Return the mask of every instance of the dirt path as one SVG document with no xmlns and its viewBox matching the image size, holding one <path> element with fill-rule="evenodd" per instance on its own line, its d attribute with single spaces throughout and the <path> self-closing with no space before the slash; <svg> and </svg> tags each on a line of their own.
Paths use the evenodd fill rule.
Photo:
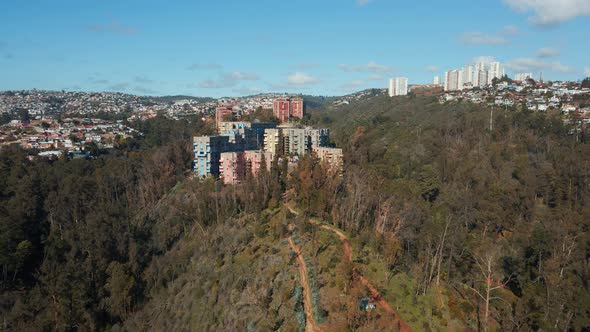
<svg viewBox="0 0 590 332">
<path fill-rule="evenodd" d="M 353 267 L 353 273 L 369 291 L 372 299 L 376 305 L 380 307 L 393 316 L 401 332 L 407 332 L 411 331 L 410 327 L 401 319 L 388 302 L 384 299 L 382 295 L 360 272 L 356 267 Z M 336 228 L 313 220 L 310 220 L 309 222 L 322 228 L 330 231 L 336 234 L 342 243 L 344 251 L 344 255 L 349 262 L 352 262 L 352 247 L 349 239 L 343 232 Z M 297 215 L 300 214 L 291 207 L 287 205 L 287 207 L 291 213 Z"/>
<path fill-rule="evenodd" d="M 296 254 L 299 265 L 299 269 L 300 281 L 303 288 L 304 300 L 304 309 L 306 317 L 306 332 L 318 332 L 322 330 L 318 325 L 313 316 L 312 303 L 312 294 L 311 289 L 309 284 L 307 267 L 300 248 L 295 244 L 291 236 L 287 238 L 292 250 Z"/>
<path fill-rule="evenodd" d="M 389 303 L 385 300 L 381 294 L 360 272 L 356 267 L 353 267 L 353 273 L 369 291 L 372 299 L 376 305 L 380 307 L 393 316 L 401 332 L 407 332 L 411 331 L 410 327 L 398 316 Z M 316 221 L 310 221 L 310 222 L 334 233 L 338 236 L 343 245 L 345 257 L 350 262 L 352 262 L 352 248 L 349 240 L 347 236 L 339 230 L 330 226 L 322 224 Z"/>
</svg>

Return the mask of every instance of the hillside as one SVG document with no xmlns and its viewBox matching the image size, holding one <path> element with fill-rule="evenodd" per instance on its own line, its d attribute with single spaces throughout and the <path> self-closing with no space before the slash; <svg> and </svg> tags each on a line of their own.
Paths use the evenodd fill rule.
<svg viewBox="0 0 590 332">
<path fill-rule="evenodd" d="M 590 278 L 588 229 L 590 189 L 590 148 L 585 131 L 565 126 L 558 115 L 496 109 L 490 131 L 490 110 L 464 101 L 440 105 L 435 98 L 371 96 L 341 106 L 327 105 L 312 113 L 309 123 L 330 128 L 333 141 L 345 151 L 345 173 L 335 177 L 314 156 L 302 158 L 293 173 L 275 160 L 270 172 L 265 170 L 234 187 L 210 180 L 199 182 L 184 175 L 191 162 L 190 137 L 211 130 L 200 122 L 173 121 L 159 116 L 142 124 L 145 135 L 90 160 L 30 160 L 19 148 L 0 150 L 0 212 L 2 283 L 0 313 L 4 326 L 13 330 L 245 330 L 318 331 L 431 330 L 580 330 L 589 329 Z"/>
</svg>

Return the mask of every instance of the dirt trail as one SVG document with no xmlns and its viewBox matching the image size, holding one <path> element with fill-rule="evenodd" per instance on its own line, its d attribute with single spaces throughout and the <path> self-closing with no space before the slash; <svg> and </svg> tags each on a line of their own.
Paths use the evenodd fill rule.
<svg viewBox="0 0 590 332">
<path fill-rule="evenodd" d="M 356 267 L 353 267 L 353 273 L 369 291 L 372 299 L 376 305 L 380 307 L 393 316 L 401 332 L 407 332 L 411 331 L 410 327 L 398 316 L 389 303 L 385 300 L 381 294 L 360 272 Z M 343 245 L 345 256 L 349 262 L 352 262 L 352 248 L 349 240 L 346 235 L 336 228 L 326 225 L 321 224 L 316 221 L 309 221 L 312 223 L 319 226 L 324 229 L 334 232 L 339 238 Z"/>
<path fill-rule="evenodd" d="M 318 325 L 313 316 L 312 303 L 312 296 L 311 289 L 309 284 L 307 267 L 300 248 L 295 244 L 291 236 L 287 238 L 292 250 L 296 254 L 299 265 L 300 282 L 303 288 L 304 300 L 304 309 L 306 317 L 306 332 L 317 332 L 322 330 Z"/>
<path fill-rule="evenodd" d="M 369 291 L 372 299 L 376 305 L 380 307 L 393 316 L 401 332 L 407 332 L 411 331 L 410 327 L 399 317 L 388 302 L 384 299 L 382 295 L 360 272 L 356 267 L 353 267 L 353 273 Z M 309 222 L 322 228 L 331 231 L 337 235 L 343 245 L 344 255 L 349 262 L 352 262 L 352 247 L 348 238 L 343 232 L 336 228 L 328 225 L 322 224 L 318 221 L 310 220 Z M 291 213 L 297 215 L 300 214 L 291 207 L 287 205 L 287 207 Z"/>
</svg>

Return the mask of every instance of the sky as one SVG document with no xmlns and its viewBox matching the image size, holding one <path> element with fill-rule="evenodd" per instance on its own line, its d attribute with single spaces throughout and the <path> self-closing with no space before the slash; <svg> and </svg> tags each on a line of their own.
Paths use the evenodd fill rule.
<svg viewBox="0 0 590 332">
<path fill-rule="evenodd" d="M 430 0 L 426 1 L 376 0 L 194 0 L 190 1 L 158 0 L 4 0 L 0 12 L 0 90 L 42 89 L 49 90 L 115 91 L 144 95 L 238 96 L 269 92 L 282 92 L 321 95 L 341 95 L 367 88 L 385 88 L 389 77 L 407 76 L 410 84 L 432 84 L 433 77 L 482 59 L 501 61 L 509 76 L 518 72 L 530 72 L 547 80 L 578 80 L 590 75 L 590 0 Z"/>
</svg>

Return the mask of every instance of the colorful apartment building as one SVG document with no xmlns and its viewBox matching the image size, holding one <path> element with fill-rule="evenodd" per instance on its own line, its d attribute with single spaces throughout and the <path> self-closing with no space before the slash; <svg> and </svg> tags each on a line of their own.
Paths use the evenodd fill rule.
<svg viewBox="0 0 590 332">
<path fill-rule="evenodd" d="M 244 152 L 244 157 L 246 164 L 246 170 L 250 172 L 252 175 L 256 175 L 263 166 L 270 172 L 273 159 L 275 155 L 271 152 L 267 152 L 260 150 L 249 150 Z"/>
<path fill-rule="evenodd" d="M 297 118 L 302 119 L 304 115 L 304 103 L 302 98 L 298 97 L 291 98 L 280 98 L 276 99 L 273 103 L 273 113 L 275 117 L 279 119 L 282 123 L 287 122 L 293 118 Z"/>
<path fill-rule="evenodd" d="M 220 172 L 219 177 L 223 180 L 224 184 L 237 184 L 241 182 L 245 177 L 246 173 L 246 165 L 243 152 L 225 152 L 220 154 Z"/>
<path fill-rule="evenodd" d="M 221 153 L 229 151 L 230 147 L 229 136 L 202 136 L 198 137 L 193 138 L 194 155 L 195 153 L 193 170 L 197 176 L 203 178 L 211 175 L 218 177 L 220 173 L 219 169 Z"/>
<path fill-rule="evenodd" d="M 241 137 L 243 142 L 243 149 L 261 149 L 264 143 L 265 130 L 275 128 L 277 124 L 270 122 L 224 122 L 226 121 L 218 123 L 218 131 L 220 135 L 232 135 Z"/>
<path fill-rule="evenodd" d="M 193 141 L 195 157 L 194 162 L 194 171 L 197 177 L 202 178 L 212 176 L 223 179 L 223 183 L 230 184 L 240 183 L 249 174 L 257 174 L 261 167 L 265 167 L 269 170 L 273 159 L 276 155 L 292 160 L 296 160 L 308 153 L 315 151 L 321 159 L 335 165 L 341 164 L 342 158 L 342 153 L 340 149 L 325 148 L 329 143 L 329 130 L 324 128 L 298 128 L 286 126 L 276 127 L 275 123 L 249 122 L 237 122 L 219 121 L 218 128 L 220 135 L 210 136 L 194 137 Z"/>
<path fill-rule="evenodd" d="M 221 122 L 226 121 L 233 115 L 233 110 L 231 106 L 218 106 L 216 110 L 216 124 L 218 127 Z"/>
<path fill-rule="evenodd" d="M 269 172 L 274 157 L 272 153 L 261 151 L 263 150 L 247 150 L 243 152 L 229 152 L 221 153 L 220 162 L 220 177 L 225 184 L 237 184 L 242 182 L 249 174 L 256 175 L 260 171 L 261 167 L 265 167 Z"/>
</svg>

